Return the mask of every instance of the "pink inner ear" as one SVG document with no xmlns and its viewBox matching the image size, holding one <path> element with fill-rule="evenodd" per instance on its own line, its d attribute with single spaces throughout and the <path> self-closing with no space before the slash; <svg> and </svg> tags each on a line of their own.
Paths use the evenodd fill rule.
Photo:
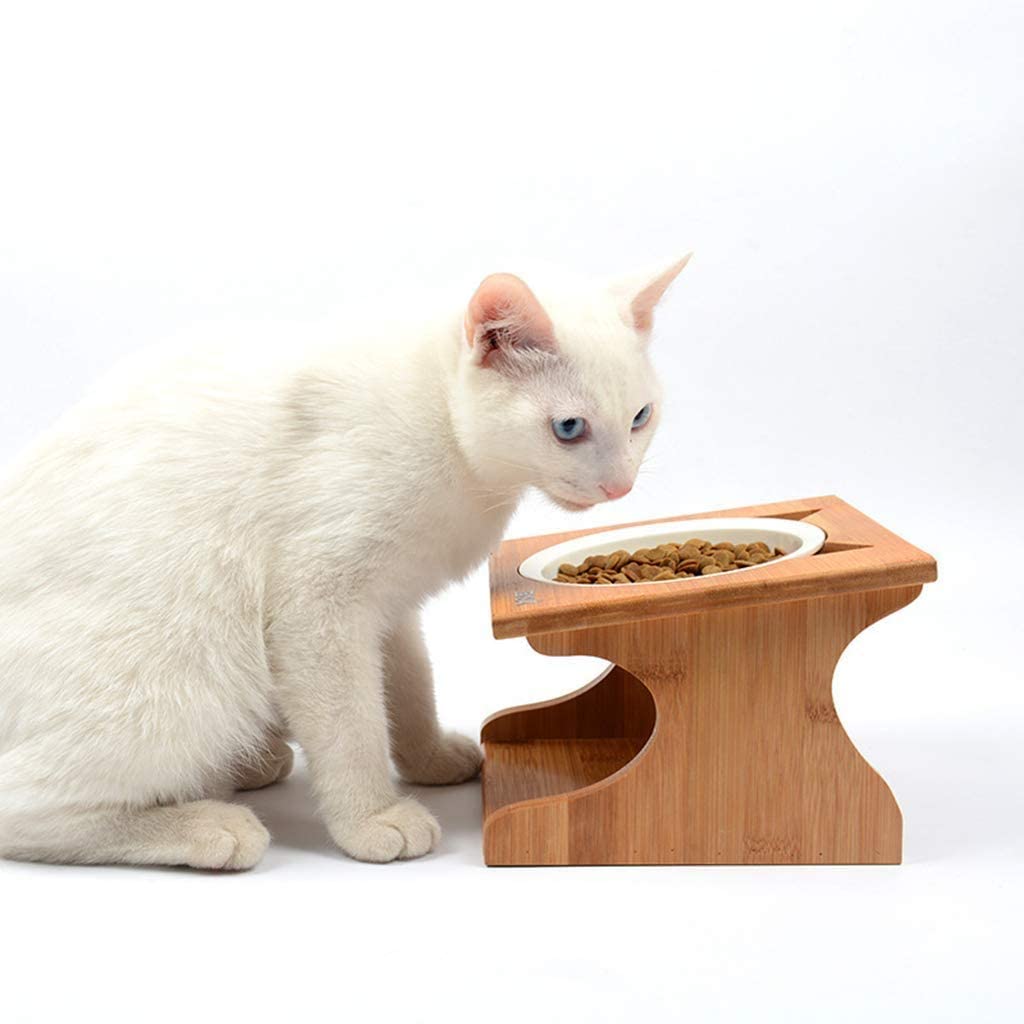
<svg viewBox="0 0 1024 1024">
<path fill-rule="evenodd" d="M 630 307 L 634 325 L 637 330 L 644 332 L 649 331 L 653 325 L 653 315 L 655 308 L 663 297 L 668 288 L 692 257 L 692 252 L 670 267 L 650 283 L 638 294 L 634 298 Z"/>
<path fill-rule="evenodd" d="M 485 366 L 502 347 L 542 348 L 553 351 L 556 345 L 552 322 L 532 291 L 519 277 L 509 274 L 492 274 L 481 283 L 469 304 L 466 315 L 466 337 L 479 362 Z"/>
</svg>

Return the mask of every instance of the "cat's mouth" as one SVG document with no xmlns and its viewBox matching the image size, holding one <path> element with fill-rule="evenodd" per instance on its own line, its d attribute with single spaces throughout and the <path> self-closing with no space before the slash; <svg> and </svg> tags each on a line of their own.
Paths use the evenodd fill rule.
<svg viewBox="0 0 1024 1024">
<path fill-rule="evenodd" d="M 597 501 L 582 502 L 564 497 L 547 489 L 545 493 L 548 498 L 558 506 L 566 511 L 577 512 L 585 511 L 590 509 L 596 505 Z"/>
</svg>

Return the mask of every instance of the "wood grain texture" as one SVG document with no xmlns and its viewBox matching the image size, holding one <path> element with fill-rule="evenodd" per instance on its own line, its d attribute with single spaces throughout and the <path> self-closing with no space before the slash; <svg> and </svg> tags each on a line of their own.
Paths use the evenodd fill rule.
<svg viewBox="0 0 1024 1024">
<path fill-rule="evenodd" d="M 626 525 L 644 525 L 683 519 L 697 519 L 715 516 L 744 517 L 752 516 L 798 519 L 820 526 L 828 536 L 828 543 L 819 555 L 770 563 L 755 570 L 642 586 L 593 587 L 549 584 L 523 578 L 518 568 L 526 558 L 556 543 L 611 529 L 605 526 L 504 542 L 490 561 L 493 630 L 497 639 L 543 632 L 627 621 L 646 616 L 667 616 L 714 609 L 932 582 L 936 579 L 936 561 L 833 495 L 781 503 L 671 517 Z"/>
<path fill-rule="evenodd" d="M 839 570 L 840 589 L 818 583 L 797 599 L 775 597 L 772 587 L 790 587 L 793 577 L 775 575 L 769 584 L 703 587 L 704 602 L 687 597 L 679 614 L 676 599 L 650 598 L 651 586 L 629 604 L 630 587 L 580 588 L 581 596 L 559 601 L 557 611 L 521 622 L 534 649 L 547 655 L 593 655 L 613 663 L 593 684 L 567 697 L 500 713 L 484 724 L 484 850 L 487 864 L 646 864 L 899 863 L 903 827 L 899 808 L 885 783 L 855 749 L 838 719 L 831 695 L 834 666 L 849 641 L 870 624 L 916 599 L 922 583 L 905 584 L 907 573 L 934 579 L 935 562 L 836 499 L 810 500 L 732 511 L 732 515 L 786 515 L 818 521 L 829 534 L 830 553 L 778 565 L 818 564 L 820 576 L 833 574 L 826 559 L 873 551 L 873 556 Z M 517 566 L 523 555 L 569 535 L 511 543 L 505 557 Z M 495 623 L 504 612 L 504 577 L 495 581 Z M 616 605 L 610 617 L 598 611 L 602 601 Z M 897 559 L 893 575 L 882 572 L 888 558 Z M 664 585 L 677 591 L 692 581 Z"/>
<path fill-rule="evenodd" d="M 655 705 L 648 690 L 635 678 L 618 666 L 612 664 L 593 682 L 568 696 L 547 702 L 507 710 L 488 719 L 482 727 L 482 740 L 496 742 L 510 742 L 518 740 L 576 738 L 580 739 L 625 737 L 633 739 L 646 740 L 653 730 L 656 714 Z"/>
</svg>

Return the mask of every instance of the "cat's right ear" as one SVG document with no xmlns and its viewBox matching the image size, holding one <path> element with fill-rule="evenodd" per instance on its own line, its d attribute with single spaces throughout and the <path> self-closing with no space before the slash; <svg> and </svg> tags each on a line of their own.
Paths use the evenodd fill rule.
<svg viewBox="0 0 1024 1024">
<path fill-rule="evenodd" d="M 470 301 L 465 318 L 466 339 L 472 351 L 472 357 L 478 366 L 499 369 L 514 357 L 516 351 L 532 349 L 555 352 L 557 345 L 551 320 L 529 287 L 516 275 L 499 273 L 491 275 L 484 279 Z"/>
<path fill-rule="evenodd" d="M 652 328 L 655 308 L 664 296 L 669 287 L 691 259 L 692 252 L 658 273 L 639 276 L 618 284 L 613 290 L 627 301 L 623 305 L 623 317 L 627 324 L 632 327 L 644 338 L 648 337 Z"/>
</svg>

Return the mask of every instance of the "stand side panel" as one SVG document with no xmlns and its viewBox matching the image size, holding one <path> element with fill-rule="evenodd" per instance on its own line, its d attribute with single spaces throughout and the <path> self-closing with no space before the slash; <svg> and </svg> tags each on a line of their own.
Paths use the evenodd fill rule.
<svg viewBox="0 0 1024 1024">
<path fill-rule="evenodd" d="M 487 821 L 488 863 L 565 863 L 586 864 L 897 863 L 901 855 L 902 818 L 891 792 L 850 741 L 835 712 L 830 688 L 835 664 L 847 643 L 870 623 L 915 599 L 920 586 L 650 620 L 531 637 L 531 643 L 544 654 L 590 654 L 615 662 L 649 689 L 657 706 L 657 721 L 648 747 L 611 779 L 555 797 L 506 807 Z"/>
</svg>

